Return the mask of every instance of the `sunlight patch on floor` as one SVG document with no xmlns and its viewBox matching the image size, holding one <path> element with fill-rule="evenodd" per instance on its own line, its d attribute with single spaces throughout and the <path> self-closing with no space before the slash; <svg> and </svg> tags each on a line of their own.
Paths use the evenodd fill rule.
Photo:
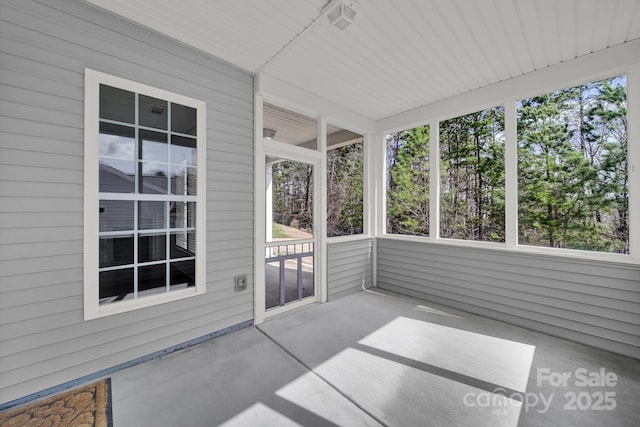
<svg viewBox="0 0 640 427">
<path fill-rule="evenodd" d="M 286 427 L 302 427 L 301 425 L 272 409 L 262 403 L 258 402 L 248 408 L 219 426 L 222 427 L 244 427 L 248 426 L 257 427 L 269 427 L 273 426 Z"/>
<path fill-rule="evenodd" d="M 312 372 L 309 372 L 276 391 L 276 395 L 285 399 L 339 426 L 381 426 L 375 420 L 367 416 L 364 412 L 355 410 L 352 403 Z"/>
<path fill-rule="evenodd" d="M 535 346 L 476 333 L 404 317 L 399 317 L 359 341 L 360 344 L 480 380 L 521 392 L 525 392 L 532 362 Z"/>
<path fill-rule="evenodd" d="M 358 404 L 378 419 L 384 420 L 388 425 L 450 425 L 453 419 L 460 425 L 511 427 L 517 426 L 522 404 L 518 401 L 455 381 L 385 358 L 352 348 L 348 348 L 317 367 L 315 371 L 343 393 L 354 398 Z M 483 397 L 488 401 L 488 405 L 481 404 Z"/>
<path fill-rule="evenodd" d="M 422 305 L 418 305 L 415 307 L 415 311 L 416 310 L 432 314 L 443 315 L 441 316 L 451 317 L 459 319 L 462 319 L 462 317 L 457 315 L 452 314 L 430 307 Z"/>
</svg>

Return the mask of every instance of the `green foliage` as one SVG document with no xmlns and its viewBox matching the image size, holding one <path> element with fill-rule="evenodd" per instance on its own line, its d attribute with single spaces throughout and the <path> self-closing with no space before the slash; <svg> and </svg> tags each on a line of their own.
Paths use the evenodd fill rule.
<svg viewBox="0 0 640 427">
<path fill-rule="evenodd" d="M 518 108 L 519 238 L 520 243 L 541 246 L 624 253 L 628 252 L 628 179 L 627 172 L 626 79 L 622 76 L 523 100 Z"/>
<path fill-rule="evenodd" d="M 274 220 L 281 224 L 290 225 L 295 224 L 295 228 L 297 228 L 308 231 L 312 230 L 313 208 L 313 170 L 312 166 L 304 163 L 291 161 L 283 161 L 272 164 L 273 210 Z"/>
<path fill-rule="evenodd" d="M 629 253 L 629 244 L 626 77 L 617 77 L 522 100 L 518 106 L 518 239 L 520 244 L 621 253 Z M 501 242 L 505 240 L 504 108 L 498 107 L 440 122 L 440 236 L 447 238 Z M 387 135 L 387 233 L 429 236 L 430 162 L 428 125 Z M 327 152 L 327 204 L 328 232 L 330 236 L 361 233 L 363 225 L 363 143 L 357 143 Z M 274 220 L 283 224 L 297 223 L 301 229 L 312 229 L 312 167 L 301 163 L 281 162 L 273 165 Z"/>
<path fill-rule="evenodd" d="M 334 236 L 358 234 L 363 233 L 363 175 L 364 171 L 363 142 L 349 145 L 327 151 L 327 233 L 329 237 Z"/>
<path fill-rule="evenodd" d="M 276 222 L 272 223 L 272 237 L 275 238 L 286 238 L 290 237 L 284 230 L 281 224 L 275 223 Z"/>
<path fill-rule="evenodd" d="M 518 104 L 518 219 L 520 244 L 621 253 L 628 253 L 629 245 L 626 77 L 620 76 L 523 100 Z M 440 237 L 486 241 L 505 241 L 504 108 L 494 108 L 440 122 Z M 387 135 L 387 233 L 429 236 L 429 128 L 422 126 L 412 129 Z"/>
<path fill-rule="evenodd" d="M 359 142 L 327 151 L 327 235 L 332 236 L 358 234 L 363 232 L 363 142 Z M 273 214 L 276 222 L 311 232 L 312 227 L 313 201 L 312 166 L 303 163 L 288 161 L 283 161 L 272 164 Z M 277 227 L 274 226 L 274 237 L 289 237 L 285 235 L 277 235 Z"/>
<path fill-rule="evenodd" d="M 387 184 L 387 233 L 428 236 L 429 231 L 429 126 L 421 126 L 413 129 L 388 135 L 387 140 L 388 177 Z"/>
<path fill-rule="evenodd" d="M 501 106 L 444 121 L 440 123 L 440 162 L 441 166 L 440 221 L 440 237 L 484 241 L 505 241 L 504 220 L 505 211 L 504 190 L 504 110 Z"/>
<path fill-rule="evenodd" d="M 441 182 L 440 207 L 441 211 L 440 226 L 440 237 L 477 240 L 504 241 L 504 177 L 503 108 L 496 108 L 441 122 L 440 132 Z M 387 135 L 388 178 L 387 187 L 387 233 L 429 236 L 429 186 L 430 180 L 429 127 L 423 126 Z"/>
</svg>

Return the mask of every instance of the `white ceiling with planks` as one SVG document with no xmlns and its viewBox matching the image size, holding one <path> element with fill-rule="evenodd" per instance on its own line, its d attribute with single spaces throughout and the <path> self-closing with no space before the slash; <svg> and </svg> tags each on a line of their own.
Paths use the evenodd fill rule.
<svg viewBox="0 0 640 427">
<path fill-rule="evenodd" d="M 374 120 L 378 120 L 614 46 L 640 38 L 640 0 L 358 0 L 358 13 L 353 24 L 343 31 L 334 28 L 322 11 L 328 0 L 85 0 L 222 59 L 252 73 L 266 73 Z"/>
</svg>

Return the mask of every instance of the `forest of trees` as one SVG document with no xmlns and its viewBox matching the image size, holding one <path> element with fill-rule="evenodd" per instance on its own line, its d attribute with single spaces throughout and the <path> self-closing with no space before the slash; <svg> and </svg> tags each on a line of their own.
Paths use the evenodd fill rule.
<svg viewBox="0 0 640 427">
<path fill-rule="evenodd" d="M 327 151 L 327 233 L 328 237 L 359 234 L 363 233 L 363 177 L 364 169 L 363 142 L 352 144 Z"/>
<path fill-rule="evenodd" d="M 518 196 L 518 240 L 520 244 L 619 253 L 629 253 L 626 90 L 626 77 L 620 76 L 522 100 L 517 104 Z M 505 164 L 504 107 L 497 107 L 443 121 L 439 123 L 440 237 L 465 240 L 505 242 Z M 430 165 L 429 126 L 420 126 L 412 129 L 387 135 L 387 232 L 393 234 L 429 236 Z M 327 228 L 329 236 L 360 234 L 363 228 L 363 146 L 362 142 L 327 151 Z M 281 162 L 273 165 L 274 199 L 274 221 L 310 231 L 312 225 L 312 166 L 293 162 Z"/>
<path fill-rule="evenodd" d="M 290 161 L 282 161 L 272 164 L 273 219 L 275 223 L 289 226 L 312 233 L 313 222 L 313 167 L 305 163 Z"/>
<path fill-rule="evenodd" d="M 623 253 L 628 253 L 628 207 L 626 79 L 622 76 L 579 86 L 524 100 L 518 103 L 518 146 L 519 244 Z M 440 122 L 440 237 L 458 239 L 501 242 L 505 240 L 504 108 L 498 107 Z M 387 135 L 387 233 L 427 236 L 429 232 L 429 127 L 422 126 Z"/>
<path fill-rule="evenodd" d="M 363 230 L 363 142 L 357 143 L 327 151 L 327 233 L 328 237 L 346 235 L 361 234 Z M 272 167 L 273 209 L 274 222 L 311 232 L 313 213 L 313 171 L 312 166 L 304 163 L 288 161 L 274 163 Z"/>
<path fill-rule="evenodd" d="M 429 126 L 421 126 L 410 130 L 394 133 L 387 135 L 387 232 L 393 234 L 429 236 L 429 209 L 430 175 L 429 152 Z"/>
<path fill-rule="evenodd" d="M 629 253 L 627 147 L 626 86 L 626 76 L 620 76 L 520 101 L 518 113 L 519 243 L 542 246 L 579 249 L 618 253 Z"/>
<path fill-rule="evenodd" d="M 504 241 L 504 112 L 502 108 L 495 108 L 440 122 L 440 237 L 470 240 L 491 241 Z M 429 153 L 429 126 L 421 126 L 405 131 L 387 135 L 387 233 L 429 236 L 429 188 L 430 176 Z"/>
<path fill-rule="evenodd" d="M 469 240 L 503 242 L 505 238 L 504 161 L 504 109 L 499 107 L 470 114 L 440 122 L 440 237 Z"/>
</svg>

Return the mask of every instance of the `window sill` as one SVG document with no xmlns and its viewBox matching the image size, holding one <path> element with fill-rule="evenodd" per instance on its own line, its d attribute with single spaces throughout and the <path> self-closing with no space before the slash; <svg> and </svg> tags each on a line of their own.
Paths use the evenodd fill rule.
<svg viewBox="0 0 640 427">
<path fill-rule="evenodd" d="M 91 320 L 106 317 L 112 315 L 124 313 L 143 308 L 150 307 L 169 302 L 177 301 L 191 297 L 204 294 L 204 290 L 198 290 L 195 286 L 190 288 L 169 292 L 128 301 L 124 301 L 111 304 L 91 307 L 94 309 L 85 310 L 85 315 L 84 320 Z"/>
<path fill-rule="evenodd" d="M 374 239 L 374 237 L 370 235 L 364 234 L 359 234 L 357 235 L 351 235 L 339 236 L 327 237 L 327 244 L 335 244 L 368 240 Z"/>
<path fill-rule="evenodd" d="M 479 249 L 507 252 L 511 254 L 534 255 L 539 255 L 559 258 L 568 258 L 573 260 L 623 264 L 630 265 L 640 265 L 640 260 L 626 254 L 622 254 L 595 252 L 581 250 L 554 248 L 550 248 L 522 245 L 518 245 L 514 247 L 507 246 L 506 243 L 488 242 L 468 241 L 452 239 L 434 239 L 427 237 L 385 234 L 379 238 L 403 241 L 437 245 Z"/>
</svg>

